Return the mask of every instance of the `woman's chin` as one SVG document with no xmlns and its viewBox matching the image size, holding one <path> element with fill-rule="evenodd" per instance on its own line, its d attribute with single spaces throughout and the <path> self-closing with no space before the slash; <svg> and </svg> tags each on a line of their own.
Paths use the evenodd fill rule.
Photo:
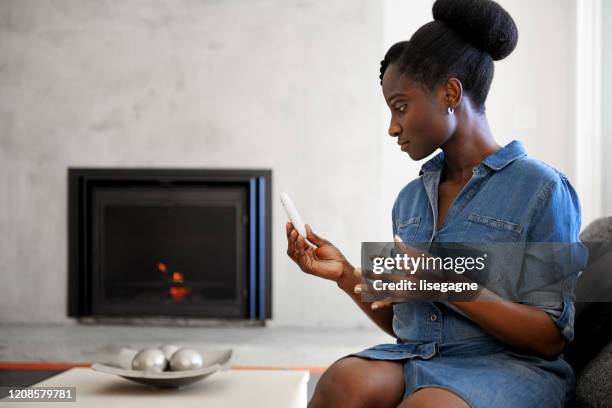
<svg viewBox="0 0 612 408">
<path fill-rule="evenodd" d="M 430 156 L 434 151 L 435 153 L 435 149 L 430 151 L 429 149 L 425 150 L 425 152 L 423 148 L 419 148 L 411 143 L 410 143 L 403 149 L 402 150 L 409 155 L 411 159 L 415 161 L 419 161 Z"/>
<path fill-rule="evenodd" d="M 408 154 L 411 159 L 417 161 L 421 159 L 423 157 L 419 157 L 420 155 L 412 149 L 412 146 L 409 147 L 405 149 L 404 148 L 404 152 Z"/>
<path fill-rule="evenodd" d="M 417 148 L 415 144 L 411 142 L 407 142 L 401 146 L 401 151 L 408 154 L 411 159 L 417 161 L 422 159 L 428 155 L 422 155 L 422 149 Z"/>
</svg>

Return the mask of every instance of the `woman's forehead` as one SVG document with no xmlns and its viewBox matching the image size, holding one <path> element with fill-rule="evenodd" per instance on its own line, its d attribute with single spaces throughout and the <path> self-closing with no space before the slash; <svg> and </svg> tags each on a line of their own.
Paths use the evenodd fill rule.
<svg viewBox="0 0 612 408">
<path fill-rule="evenodd" d="M 390 64 L 385 71 L 382 82 L 383 94 L 388 103 L 397 96 L 419 93 L 423 93 L 423 91 L 417 82 L 413 81 L 406 75 L 401 72 L 396 64 Z"/>
</svg>

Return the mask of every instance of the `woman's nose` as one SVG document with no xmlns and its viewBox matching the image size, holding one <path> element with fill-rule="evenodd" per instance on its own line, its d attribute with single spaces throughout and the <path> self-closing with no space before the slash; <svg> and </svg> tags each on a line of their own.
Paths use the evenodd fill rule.
<svg viewBox="0 0 612 408">
<path fill-rule="evenodd" d="M 399 136 L 401 129 L 396 123 L 392 122 L 391 121 L 388 132 L 390 136 L 395 137 Z"/>
</svg>

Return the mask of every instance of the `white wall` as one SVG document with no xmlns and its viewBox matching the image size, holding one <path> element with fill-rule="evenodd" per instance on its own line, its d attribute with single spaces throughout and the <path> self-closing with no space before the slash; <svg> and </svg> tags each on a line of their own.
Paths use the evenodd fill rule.
<svg viewBox="0 0 612 408">
<path fill-rule="evenodd" d="M 392 138 L 388 133 L 390 122 L 391 114 L 382 94 L 382 89 L 379 84 L 379 92 L 378 103 L 381 117 L 380 128 L 381 171 L 382 199 L 385 215 L 386 234 L 377 240 L 382 241 L 392 241 L 392 233 L 391 213 L 394 201 L 401 188 L 413 179 L 417 177 L 421 166 L 427 159 L 417 162 L 413 161 L 408 155 L 400 150 L 396 143 L 396 138 Z M 434 1 L 419 1 L 383 0 L 382 44 L 379 61 L 383 58 L 387 50 L 394 44 L 401 41 L 408 40 L 415 31 L 424 24 L 432 20 L 431 7 Z"/>
<path fill-rule="evenodd" d="M 309 0 L 126 1 L 86 2 L 75 0 L 7 0 L 0 2 L 0 257 L 2 264 L 0 292 L 0 322 L 66 322 L 66 168 L 70 166 L 249 167 L 273 168 L 273 205 L 273 325 L 332 326 L 372 326 L 368 319 L 333 284 L 302 274 L 285 255 L 284 215 L 276 197 L 281 188 L 291 193 L 307 222 L 339 246 L 355 264 L 359 261 L 360 241 L 391 240 L 390 208 L 399 189 L 418 174 L 420 166 L 400 151 L 387 133 L 389 116 L 378 81 L 379 63 L 390 44 L 407 38 L 421 25 L 431 20 L 431 1 Z M 573 52 L 573 0 L 501 0 L 518 23 L 520 34 L 518 49 L 506 60 L 499 62 L 488 103 L 489 120 L 499 143 L 522 138 L 530 154 L 547 162 L 572 176 Z M 535 113 L 535 125 L 527 129 L 519 118 L 524 112 Z"/>
<path fill-rule="evenodd" d="M 575 17 L 574 0 L 501 0 L 497 1 L 512 15 L 519 30 L 519 41 L 516 49 L 509 57 L 495 63 L 495 73 L 486 106 L 488 119 L 494 136 L 502 146 L 514 139 L 522 140 L 529 155 L 546 162 L 563 172 L 572 180 L 574 175 L 574 159 L 573 152 L 574 130 L 573 122 L 574 110 L 574 23 Z M 389 218 L 388 231 L 391 231 L 390 213 L 395 197 L 403 185 L 417 176 L 422 164 L 434 155 L 415 163 L 396 146 L 395 140 L 388 136 L 390 113 L 381 96 L 379 104 L 383 119 L 380 127 L 381 139 L 384 206 Z M 384 0 L 383 44 L 382 55 L 393 43 L 410 38 L 411 34 L 423 24 L 432 20 L 431 9 L 433 1 Z"/>
<path fill-rule="evenodd" d="M 602 70 L 603 76 L 603 87 L 602 91 L 603 105 L 602 113 L 603 121 L 603 147 L 602 152 L 603 174 L 603 216 L 612 216 L 612 177 L 610 177 L 611 172 L 607 166 L 612 150 L 612 75 L 610 74 L 612 71 L 612 0 L 605 0 L 602 2 L 603 8 L 603 22 L 602 26 L 603 32 L 603 48 L 602 46 L 603 58 Z"/>
<path fill-rule="evenodd" d="M 358 261 L 360 242 L 377 233 L 381 211 L 375 199 L 379 195 L 377 75 L 381 20 L 379 6 L 370 0 L 287 0 L 160 1 L 142 0 L 90 2 L 75 0 L 7 0 L 0 2 L 0 255 L 2 262 L 0 293 L 0 322 L 65 322 L 67 261 L 66 226 L 66 175 L 68 166 L 253 167 L 273 169 L 273 210 L 274 324 L 355 326 L 369 323 L 333 283 L 306 276 L 286 257 L 285 218 L 277 198 L 281 187 L 291 193 L 307 221 Z"/>
</svg>

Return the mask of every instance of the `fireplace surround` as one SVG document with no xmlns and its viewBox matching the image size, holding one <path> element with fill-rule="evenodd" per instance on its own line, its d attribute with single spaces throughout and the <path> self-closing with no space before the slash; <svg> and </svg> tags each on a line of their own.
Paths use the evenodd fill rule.
<svg viewBox="0 0 612 408">
<path fill-rule="evenodd" d="M 80 318 L 183 318 L 262 321 L 271 318 L 271 170 L 232 169 L 68 168 L 68 219 L 69 243 L 68 316 Z"/>
</svg>

